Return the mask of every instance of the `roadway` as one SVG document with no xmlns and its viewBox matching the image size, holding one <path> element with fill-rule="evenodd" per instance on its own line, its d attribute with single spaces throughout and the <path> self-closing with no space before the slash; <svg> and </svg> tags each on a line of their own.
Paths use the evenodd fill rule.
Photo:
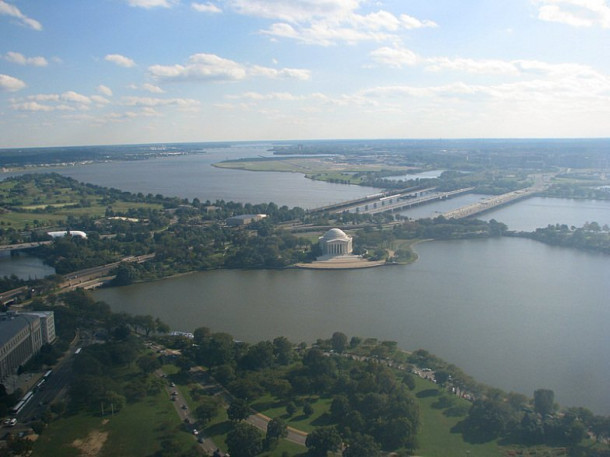
<svg viewBox="0 0 610 457">
<path fill-rule="evenodd" d="M 399 194 L 392 196 L 383 198 L 373 204 L 372 209 L 369 204 L 364 207 L 360 206 L 349 212 L 357 212 L 361 214 L 375 214 L 394 211 L 421 205 L 429 202 L 448 199 L 455 196 L 471 192 L 475 187 L 470 187 L 447 192 L 432 192 L 433 189 L 426 189 L 415 193 Z"/>
<path fill-rule="evenodd" d="M 527 188 L 510 192 L 497 196 L 490 197 L 480 202 L 475 203 L 444 213 L 443 216 L 448 219 L 458 219 L 473 216 L 524 198 L 528 198 L 547 189 L 551 183 L 551 179 L 558 173 L 547 173 L 543 174 L 537 174 L 529 176 L 534 179 L 534 184 Z"/>
<path fill-rule="evenodd" d="M 110 271 L 117 267 L 121 262 L 129 262 L 142 263 L 153 258 L 155 255 L 154 253 L 140 256 L 129 256 L 119 261 L 104 265 L 81 270 L 65 275 L 65 281 L 58 286 L 58 292 L 64 292 L 73 290 L 79 288 L 88 289 L 97 287 L 107 280 L 113 278 L 109 275 Z M 6 303 L 15 297 L 27 292 L 29 286 L 23 286 L 18 288 L 0 293 L 0 304 Z"/>
<path fill-rule="evenodd" d="M 16 250 L 29 249 L 37 247 L 44 245 L 50 244 L 54 241 L 39 241 L 37 242 L 33 242 L 21 243 L 9 245 L 0 245 L 0 251 L 9 251 Z"/>
</svg>

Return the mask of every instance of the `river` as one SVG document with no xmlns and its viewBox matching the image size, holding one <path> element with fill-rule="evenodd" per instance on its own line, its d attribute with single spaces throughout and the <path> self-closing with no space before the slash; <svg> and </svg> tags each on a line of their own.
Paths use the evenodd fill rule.
<svg viewBox="0 0 610 457">
<path fill-rule="evenodd" d="M 238 339 L 251 342 L 283 335 L 295 342 L 311 342 L 340 330 L 346 334 L 397 341 L 405 349 L 425 348 L 459 366 L 481 382 L 531 395 L 536 388 L 553 388 L 560 403 L 569 406 L 585 406 L 598 413 L 610 414 L 610 399 L 607 394 L 610 365 L 607 324 L 610 320 L 610 257 L 550 246 L 525 239 L 503 239 L 433 242 L 418 245 L 419 261 L 411 265 L 362 270 L 326 271 L 302 270 L 243 271 L 229 270 L 196 273 L 152 283 L 95 291 L 96 298 L 108 302 L 115 311 L 158 316 L 176 329 L 190 331 L 199 326 L 230 333 Z"/>
<path fill-rule="evenodd" d="M 57 168 L 49 167 L 32 169 L 31 172 L 56 172 L 84 182 L 121 189 L 125 191 L 158 194 L 166 196 L 215 201 L 222 200 L 256 204 L 274 202 L 279 206 L 298 207 L 309 209 L 378 193 L 379 189 L 368 187 L 343 185 L 307 179 L 303 174 L 274 172 L 253 172 L 234 169 L 216 168 L 211 165 L 224 160 L 273 156 L 269 149 L 272 145 L 257 143 L 245 143 L 226 148 L 208 148 L 205 153 L 192 154 L 180 156 L 154 158 L 149 160 L 108 162 Z M 0 173 L 0 179 L 24 173 Z"/>
<path fill-rule="evenodd" d="M 4 252 L 0 252 L 0 277 L 15 275 L 20 279 L 28 280 L 29 279 L 40 279 L 55 273 L 55 269 L 54 268 L 44 264 L 42 260 L 36 257 L 31 256 L 21 251 L 18 255 L 11 256 L 10 252 L 6 251 Z"/>
<path fill-rule="evenodd" d="M 115 311 L 156 315 L 178 330 L 192 330 L 199 325 L 233 334 L 236 338 L 252 342 L 284 335 L 297 342 L 329 337 L 336 330 L 352 335 L 394 340 L 405 349 L 425 348 L 456 364 L 482 382 L 531 395 L 536 388 L 552 388 L 563 406 L 583 405 L 598 413 L 610 414 L 610 397 L 606 394 L 610 371 L 609 336 L 606 323 L 610 322 L 610 257 L 545 245 L 530 240 L 509 238 L 505 239 L 435 242 L 418 245 L 419 261 L 409 266 L 347 271 L 284 270 L 280 271 L 218 271 L 197 273 L 153 283 L 96 291 L 96 297 L 109 303 Z M 254 203 L 274 201 L 278 204 L 310 208 L 375 193 L 376 189 L 311 181 L 298 174 L 253 172 L 213 168 L 211 164 L 220 160 L 269 154 L 264 144 L 212 150 L 205 154 L 131 162 L 102 163 L 54 170 L 83 181 L 138 192 L 212 200 L 220 199 Z M 610 225 L 610 202 L 535 198 L 489 212 L 482 217 L 504 222 L 513 230 L 531 230 L 557 223 L 579 226 L 592 221 Z M 409 217 L 431 217 L 481 198 L 474 194 L 405 211 Z"/>
</svg>

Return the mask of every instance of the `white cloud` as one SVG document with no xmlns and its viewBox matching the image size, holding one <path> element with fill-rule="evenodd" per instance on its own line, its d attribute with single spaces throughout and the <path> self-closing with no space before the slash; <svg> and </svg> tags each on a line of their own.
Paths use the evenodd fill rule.
<svg viewBox="0 0 610 457">
<path fill-rule="evenodd" d="M 3 74 L 0 74 L 0 91 L 15 92 L 20 90 L 26 87 L 26 84 L 21 80 L 11 76 Z"/>
<path fill-rule="evenodd" d="M 51 106 L 41 104 L 35 101 L 30 101 L 32 102 L 12 103 L 11 106 L 14 110 L 21 111 L 42 112 L 53 111 L 56 109 Z"/>
<path fill-rule="evenodd" d="M 182 65 L 178 64 L 169 66 L 157 65 L 149 67 L 149 71 L 152 76 L 160 80 L 169 81 L 235 81 L 242 80 L 250 76 L 262 76 L 270 78 L 310 79 L 310 71 L 302 69 L 288 69 L 290 68 L 276 69 L 259 66 L 250 66 L 239 63 L 232 60 L 220 57 L 214 54 L 201 53 L 190 56 L 187 65 Z"/>
<path fill-rule="evenodd" d="M 85 105 L 91 104 L 91 99 L 86 96 L 73 91 L 68 91 L 61 94 L 60 97 L 61 100 L 67 102 Z"/>
<path fill-rule="evenodd" d="M 127 0 L 128 4 L 133 7 L 138 7 L 146 9 L 156 8 L 159 7 L 168 8 L 172 7 L 176 0 Z"/>
<path fill-rule="evenodd" d="M 191 2 L 191 7 L 196 11 L 204 13 L 221 13 L 222 11 L 219 7 L 211 3 L 197 3 L 193 2 L 192 4 Z"/>
<path fill-rule="evenodd" d="M 610 28 L 610 7 L 605 0 L 533 0 L 539 5 L 538 18 L 544 21 L 555 22 L 561 23 L 575 27 L 590 27 L 599 26 L 605 28 Z"/>
<path fill-rule="evenodd" d="M 96 103 L 96 104 L 101 106 L 105 105 L 110 104 L 110 102 L 107 98 L 97 95 L 92 95 L 90 98 L 92 102 Z"/>
<path fill-rule="evenodd" d="M 438 71 L 447 70 L 483 74 L 506 74 L 518 75 L 520 70 L 516 60 L 512 62 L 494 59 L 485 59 L 477 60 L 475 59 L 461 58 L 434 57 L 434 58 L 425 59 L 426 65 L 426 69 L 432 71 Z"/>
<path fill-rule="evenodd" d="M 0 0 L 0 15 L 5 15 L 13 17 L 19 20 L 21 24 L 37 31 L 41 31 L 42 27 L 41 23 L 25 15 L 15 6 L 7 3 L 3 0 Z"/>
<path fill-rule="evenodd" d="M 248 73 L 253 76 L 261 76 L 273 79 L 284 78 L 304 80 L 309 80 L 311 77 L 311 73 L 309 70 L 299 69 L 292 69 L 288 68 L 276 69 L 268 67 L 258 66 L 254 65 L 249 68 Z"/>
<path fill-rule="evenodd" d="M 431 28 L 438 27 L 438 24 L 433 21 L 429 20 L 423 20 L 423 21 L 413 17 L 406 14 L 400 14 L 400 21 L 403 26 L 408 29 Z"/>
<path fill-rule="evenodd" d="M 395 47 L 383 47 L 373 51 L 370 54 L 371 58 L 377 63 L 391 67 L 398 68 L 405 66 L 414 66 L 420 61 L 419 57 L 412 51 L 401 46 Z"/>
<path fill-rule="evenodd" d="M 282 21 L 273 24 L 261 33 L 278 38 L 290 38 L 304 43 L 327 46 L 341 42 L 352 44 L 363 41 L 382 41 L 394 38 L 400 30 L 437 26 L 435 22 L 428 20 L 420 20 L 405 14 L 398 16 L 384 10 L 362 14 L 358 12 L 366 2 L 361 0 L 229 0 L 229 4 L 237 13 Z"/>
<path fill-rule="evenodd" d="M 158 86 L 148 83 L 146 83 L 141 86 L 142 89 L 151 93 L 164 93 L 165 91 Z"/>
<path fill-rule="evenodd" d="M 40 66 L 40 67 L 48 65 L 48 61 L 43 57 L 37 56 L 39 57 L 26 57 L 22 54 L 15 52 L 10 51 L 5 55 L 5 59 L 11 62 L 16 63 L 20 65 L 25 65 Z"/>
<path fill-rule="evenodd" d="M 275 92 L 264 94 L 257 92 L 246 92 L 241 94 L 227 96 L 228 99 L 234 100 L 238 100 L 242 99 L 254 101 L 274 100 L 281 101 L 298 101 L 303 100 L 307 97 L 297 96 L 287 92 Z"/>
<path fill-rule="evenodd" d="M 327 18 L 343 18 L 353 13 L 353 11 L 360 7 L 362 0 L 302 0 L 298 1 L 292 0 L 229 0 L 228 3 L 237 13 L 248 15 L 273 19 L 278 19 L 293 23 L 306 22 L 316 19 Z"/>
<path fill-rule="evenodd" d="M 103 95 L 107 96 L 109 97 L 113 95 L 113 94 L 112 90 L 108 87 L 104 85 L 100 85 L 97 87 L 97 91 Z"/>
<path fill-rule="evenodd" d="M 104 59 L 109 62 L 111 62 L 117 65 L 128 68 L 133 67 L 135 66 L 135 62 L 130 58 L 123 56 L 119 54 L 107 54 Z"/>
<path fill-rule="evenodd" d="M 12 108 L 17 110 L 37 112 L 44 111 L 86 111 L 90 109 L 92 103 L 99 105 L 104 105 L 111 103 L 103 97 L 96 95 L 90 97 L 73 91 L 67 91 L 60 94 L 39 94 L 31 95 L 18 99 L 12 99 Z"/>
<path fill-rule="evenodd" d="M 167 98 L 141 97 L 124 97 L 122 103 L 126 106 L 134 106 L 151 108 L 165 106 L 175 106 L 182 109 L 194 109 L 200 106 L 200 102 L 194 99 L 176 98 Z"/>
</svg>

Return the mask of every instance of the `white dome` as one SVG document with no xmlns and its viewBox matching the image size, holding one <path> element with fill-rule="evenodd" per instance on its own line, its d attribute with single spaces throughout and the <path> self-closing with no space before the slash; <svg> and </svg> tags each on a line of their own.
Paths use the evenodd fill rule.
<svg viewBox="0 0 610 457">
<path fill-rule="evenodd" d="M 324 241 L 343 240 L 347 241 L 349 238 L 343 231 L 337 228 L 333 228 L 328 231 L 321 239 Z"/>
</svg>

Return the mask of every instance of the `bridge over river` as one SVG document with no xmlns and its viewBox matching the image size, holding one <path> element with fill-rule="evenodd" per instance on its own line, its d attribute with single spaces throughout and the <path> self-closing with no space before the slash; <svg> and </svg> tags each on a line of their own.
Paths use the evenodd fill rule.
<svg viewBox="0 0 610 457">
<path fill-rule="evenodd" d="M 339 203 L 312 210 L 314 212 L 322 212 L 337 213 L 346 212 L 364 214 L 376 214 L 395 211 L 429 203 L 435 201 L 447 199 L 473 191 L 475 187 L 469 187 L 447 192 L 437 192 L 435 187 L 421 189 L 405 189 L 392 194 L 385 192 L 346 202 Z M 510 203 L 529 197 L 546 189 L 555 173 L 549 174 L 538 174 L 529 176 L 534 179 L 534 184 L 530 187 L 487 198 L 481 201 L 447 212 L 441 215 L 448 219 L 458 219 L 473 216 Z"/>
</svg>

